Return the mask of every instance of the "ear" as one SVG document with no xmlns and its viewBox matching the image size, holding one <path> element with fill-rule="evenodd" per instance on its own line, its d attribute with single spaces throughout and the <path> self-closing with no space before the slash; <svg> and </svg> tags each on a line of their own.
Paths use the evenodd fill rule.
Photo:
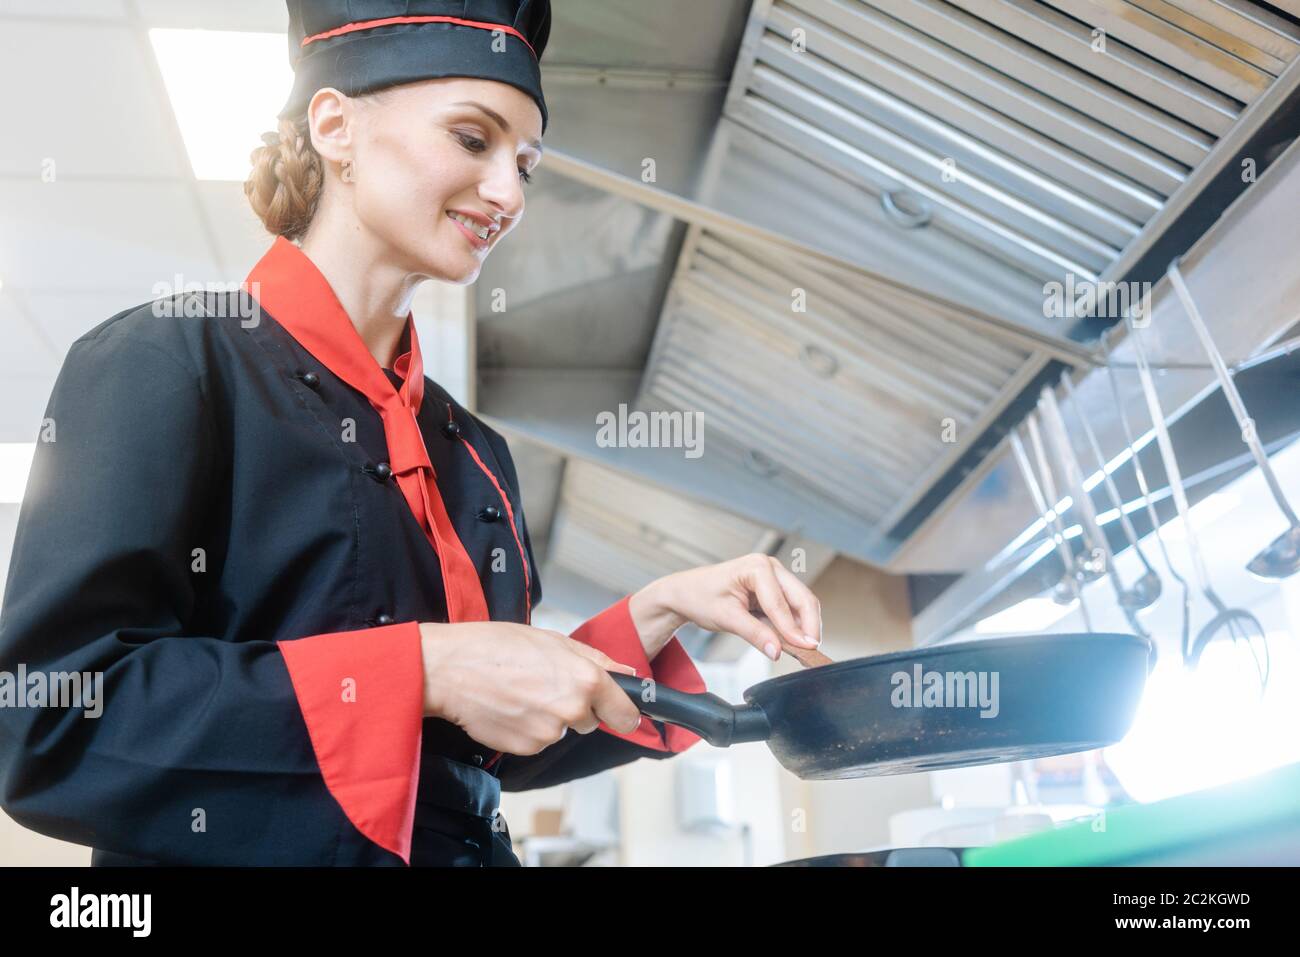
<svg viewBox="0 0 1300 957">
<path fill-rule="evenodd" d="M 327 87 L 317 91 L 308 104 L 307 117 L 312 143 L 317 153 L 328 162 L 339 165 L 352 157 L 356 119 L 355 103 L 350 98 L 336 89 Z"/>
</svg>

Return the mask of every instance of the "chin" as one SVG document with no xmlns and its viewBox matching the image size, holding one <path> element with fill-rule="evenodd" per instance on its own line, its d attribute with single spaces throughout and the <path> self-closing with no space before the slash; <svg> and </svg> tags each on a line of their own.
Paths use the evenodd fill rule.
<svg viewBox="0 0 1300 957">
<path fill-rule="evenodd" d="M 471 267 L 469 271 L 463 272 L 444 281 L 454 285 L 469 285 L 476 281 L 481 271 L 482 263 L 480 262 Z"/>
<path fill-rule="evenodd" d="M 439 281 L 454 285 L 466 285 L 475 281 L 480 274 L 483 262 L 476 259 L 467 259 L 462 256 L 437 255 L 435 256 L 421 257 L 422 261 L 419 272 Z"/>
<path fill-rule="evenodd" d="M 486 256 L 490 254 L 490 250 L 482 256 L 474 255 L 470 257 L 468 264 L 461 276 L 456 282 L 459 284 L 469 284 L 475 282 L 479 276 L 486 260 Z"/>
</svg>

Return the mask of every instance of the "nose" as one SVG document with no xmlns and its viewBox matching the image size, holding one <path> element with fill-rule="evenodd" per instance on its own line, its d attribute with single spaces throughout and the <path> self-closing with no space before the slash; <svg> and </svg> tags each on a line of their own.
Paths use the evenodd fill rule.
<svg viewBox="0 0 1300 957">
<path fill-rule="evenodd" d="M 502 158 L 492 163 L 479 188 L 481 198 L 498 209 L 503 217 L 514 219 L 522 213 L 524 206 L 524 196 L 516 157 L 503 155 Z"/>
</svg>

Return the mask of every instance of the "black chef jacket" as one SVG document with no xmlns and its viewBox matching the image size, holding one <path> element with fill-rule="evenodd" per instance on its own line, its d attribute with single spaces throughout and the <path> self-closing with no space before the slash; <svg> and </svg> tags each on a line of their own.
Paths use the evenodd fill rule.
<svg viewBox="0 0 1300 957">
<path fill-rule="evenodd" d="M 381 418 L 363 396 L 335 377 L 265 311 L 252 323 L 255 306 L 242 290 L 219 297 L 179 296 L 127 310 L 98 325 L 72 344 L 51 394 L 20 514 L 0 625 L 0 672 L 102 673 L 101 714 L 55 706 L 0 707 L 0 804 L 19 824 L 60 839 L 92 846 L 94 864 L 283 865 L 403 865 L 403 856 L 359 830 L 355 808 L 380 786 L 322 771 L 348 757 L 316 751 L 278 642 L 344 632 L 346 640 L 393 634 L 402 623 L 448 620 L 437 555 L 394 483 L 377 475 L 386 447 Z M 633 735 L 571 732 L 536 755 L 500 757 L 448 722 L 421 714 L 409 853 L 411 865 L 518 864 L 496 808 L 500 791 L 547 787 L 643 758 L 664 758 L 700 740 L 685 730 L 646 720 Z M 478 568 L 492 620 L 526 623 L 542 594 L 510 452 L 504 439 L 427 378 L 418 423 L 455 531 Z M 573 633 L 674 688 L 704 690 L 676 638 L 649 664 L 636 641 L 625 598 Z M 386 746 L 389 727 L 355 728 L 358 752 Z M 515 535 L 522 536 L 529 566 L 527 591 Z M 341 436 L 340 422 L 354 422 L 354 442 Z"/>
</svg>

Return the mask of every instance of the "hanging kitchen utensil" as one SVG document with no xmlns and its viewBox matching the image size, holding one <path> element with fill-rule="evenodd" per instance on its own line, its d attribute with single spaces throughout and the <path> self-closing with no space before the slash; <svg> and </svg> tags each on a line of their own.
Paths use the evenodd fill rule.
<svg viewBox="0 0 1300 957">
<path fill-rule="evenodd" d="M 1036 461 L 1048 502 L 1052 503 L 1052 514 L 1063 540 L 1065 536 L 1065 526 L 1057 509 L 1062 500 L 1055 483 L 1052 467 L 1039 429 L 1037 413 L 1031 412 L 1026 418 L 1025 424 L 1030 437 Z M 1097 580 L 1104 572 L 1104 564 L 1091 554 L 1077 556 L 1072 553 L 1071 572 L 1078 585 L 1081 600 L 1083 586 Z M 1086 548 L 1088 540 L 1083 539 Z M 1088 625 L 1090 631 L 1092 626 Z"/>
<path fill-rule="evenodd" d="M 1082 592 L 1078 574 L 1078 562 L 1072 548 L 1066 540 L 1065 527 L 1056 509 L 1056 505 L 1059 501 L 1053 477 L 1045 455 L 1034 412 L 1030 411 L 1026 418 L 1025 424 L 1031 440 L 1039 470 L 1036 474 L 1040 475 L 1043 485 L 1039 495 L 1045 495 L 1043 506 L 1048 510 L 1044 512 L 1044 521 L 1050 521 L 1053 538 L 1058 544 L 1058 552 L 1063 564 L 1063 576 L 1053 589 L 1053 598 L 1058 604 L 1067 605 L 1078 598 L 1086 621 L 1088 617 L 1086 608 L 1082 603 Z M 1089 631 L 1094 630 L 1090 622 L 1086 626 Z"/>
<path fill-rule="evenodd" d="M 1135 530 L 1124 509 L 1124 501 L 1106 467 L 1106 461 L 1094 432 L 1084 413 L 1069 374 L 1063 374 L 1061 378 L 1100 471 L 1110 499 L 1118 514 L 1118 519 L 1125 536 L 1146 570 L 1132 587 L 1123 591 L 1121 606 L 1127 610 L 1138 611 L 1149 608 L 1159 599 L 1162 589 L 1161 579 L 1145 555 Z"/>
<path fill-rule="evenodd" d="M 1212 588 L 1198 539 L 1190 517 L 1190 512 L 1180 471 L 1151 373 L 1143 342 L 1142 332 L 1130 320 L 1129 324 L 1140 379 L 1172 495 L 1183 526 L 1194 576 L 1198 587 L 1217 613 L 1198 633 L 1196 637 L 1185 650 L 1187 667 L 1196 668 L 1205 647 L 1216 637 L 1226 632 L 1234 642 L 1245 640 L 1260 676 L 1261 696 L 1266 691 L 1270 667 L 1267 643 L 1263 627 L 1256 617 L 1244 609 L 1228 608 Z M 1264 650 L 1264 663 L 1262 667 L 1254 646 L 1257 637 Z"/>
<path fill-rule="evenodd" d="M 1061 604 L 1070 604 L 1077 601 L 1086 627 L 1089 631 L 1094 630 L 1074 571 L 1074 554 L 1065 539 L 1059 518 L 1049 507 L 1023 445 L 1018 429 L 1013 429 L 1009 435 L 1012 450 L 1043 524 L 1045 532 L 1053 540 L 1062 563 L 1063 576 L 1053 589 L 1054 600 Z M 1067 601 L 1060 601 L 1063 596 Z"/>
<path fill-rule="evenodd" d="M 1241 436 L 1255 460 L 1279 508 L 1290 527 L 1275 539 L 1248 563 L 1247 569 L 1261 579 L 1272 581 L 1288 578 L 1300 570 L 1300 521 L 1284 494 L 1235 383 L 1192 297 L 1175 260 L 1169 264 L 1167 274 L 1211 362 L 1224 394 L 1241 430 Z"/>
<path fill-rule="evenodd" d="M 1048 386 L 1044 386 L 1040 395 L 1039 405 L 1048 437 L 1063 468 L 1068 484 L 1072 501 L 1080 517 L 1080 524 L 1086 546 L 1094 556 L 1099 555 L 1106 571 L 1118 605 L 1136 634 L 1147 638 L 1147 633 L 1137 619 L 1134 606 L 1127 601 L 1127 590 L 1120 579 L 1105 531 L 1100 526 L 1091 497 L 1085 487 L 1083 474 L 1068 435 L 1054 391 Z"/>
<path fill-rule="evenodd" d="M 716 747 L 764 741 L 782 765 L 802 779 L 834 779 L 905 773 L 1015 761 L 1095 749 L 1118 741 L 1128 732 L 1144 689 L 1151 642 L 1133 635 L 1091 633 L 1034 635 L 969 641 L 860 658 L 793 672 L 764 681 L 744 691 L 744 704 L 734 706 L 711 692 L 692 694 L 661 686 L 643 687 L 642 678 L 609 673 L 644 715 L 689 729 Z"/>
<path fill-rule="evenodd" d="M 1136 446 L 1114 368 L 1109 363 L 1109 356 L 1107 355 L 1106 371 L 1126 443 L 1129 448 L 1135 476 L 1144 502 L 1145 509 L 1166 568 L 1181 587 L 1182 614 L 1179 647 L 1180 657 L 1186 662 L 1189 652 L 1188 642 L 1190 627 L 1190 585 L 1173 563 L 1162 535 L 1160 521 L 1154 506 L 1150 488 Z"/>
</svg>

